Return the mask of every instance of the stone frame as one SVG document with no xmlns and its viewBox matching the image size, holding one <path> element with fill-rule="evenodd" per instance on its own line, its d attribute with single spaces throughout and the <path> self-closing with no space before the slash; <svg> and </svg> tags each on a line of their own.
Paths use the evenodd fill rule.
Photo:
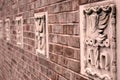
<svg viewBox="0 0 120 80">
<path fill-rule="evenodd" d="M 79 8 L 80 14 L 80 42 L 81 50 L 80 54 L 81 58 L 81 74 L 88 76 L 94 79 L 95 80 L 116 80 L 117 77 L 116 76 L 117 65 L 116 64 L 116 54 L 117 56 L 116 49 L 116 9 L 115 5 L 113 1 L 100 1 L 102 2 L 98 2 L 82 5 L 81 4 Z"/>
<path fill-rule="evenodd" d="M 48 50 L 49 46 L 48 48 L 48 13 L 46 12 L 38 12 L 34 14 L 34 19 L 35 17 L 34 21 L 35 19 L 35 27 L 36 25 L 35 29 L 36 27 L 35 32 L 35 36 L 36 50 L 36 54 L 43 56 L 47 58 L 49 57 Z M 38 20 L 39 22 L 40 23 L 37 22 Z M 40 30 L 41 28 L 41 32 Z M 38 44 L 39 43 L 41 44 Z"/>
<path fill-rule="evenodd" d="M 16 37 L 17 45 L 21 47 L 23 47 L 23 17 L 21 16 L 17 16 L 15 20 L 16 32 Z"/>
</svg>

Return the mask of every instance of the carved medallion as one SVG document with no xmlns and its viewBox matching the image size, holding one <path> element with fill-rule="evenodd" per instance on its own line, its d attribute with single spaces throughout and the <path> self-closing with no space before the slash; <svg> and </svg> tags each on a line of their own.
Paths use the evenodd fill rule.
<svg viewBox="0 0 120 80">
<path fill-rule="evenodd" d="M 100 2 L 96 3 L 85 5 L 80 6 L 80 29 L 81 33 L 80 37 L 81 41 L 81 73 L 91 77 L 96 80 L 116 80 L 116 45 L 116 38 L 115 34 L 116 30 L 115 31 L 116 23 L 116 11 L 115 4 L 114 4 L 110 2 Z"/>
<path fill-rule="evenodd" d="M 36 30 L 35 34 L 36 32 L 36 52 L 37 54 L 41 54 L 45 56 L 48 56 L 47 50 L 48 48 L 48 34 L 47 30 L 48 32 L 47 27 L 47 12 L 42 12 L 38 13 L 35 13 L 35 20 Z"/>
</svg>

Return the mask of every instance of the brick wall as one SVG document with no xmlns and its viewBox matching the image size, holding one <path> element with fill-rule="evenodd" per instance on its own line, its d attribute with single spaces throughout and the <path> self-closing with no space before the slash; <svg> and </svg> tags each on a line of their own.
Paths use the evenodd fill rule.
<svg viewBox="0 0 120 80">
<path fill-rule="evenodd" d="M 90 2 L 99 1 L 101 0 L 5 0 L 5 2 L 1 9 L 0 14 L 0 20 L 4 20 L 8 17 L 10 18 L 10 22 L 11 24 L 10 28 L 11 38 L 10 42 L 6 42 L 6 40 L 4 40 L 4 38 L 0 40 L 0 80 L 88 80 L 89 78 L 80 74 L 80 34 L 79 27 L 80 29 L 79 22 L 79 6 L 80 4 L 84 4 Z M 48 14 L 48 29 L 49 33 L 48 38 L 49 36 L 49 60 L 44 57 L 35 54 L 35 32 L 34 13 L 37 12 L 42 12 L 47 10 Z M 23 38 L 24 36 L 23 43 L 23 48 L 18 47 L 16 44 L 16 32 L 15 19 L 17 15 L 22 15 L 24 20 L 23 20 L 24 25 L 23 29 L 24 33 Z"/>
</svg>

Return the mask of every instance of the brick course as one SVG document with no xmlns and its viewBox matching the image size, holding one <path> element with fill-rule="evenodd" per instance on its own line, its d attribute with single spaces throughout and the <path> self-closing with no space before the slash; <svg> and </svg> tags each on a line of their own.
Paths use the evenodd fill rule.
<svg viewBox="0 0 120 80">
<path fill-rule="evenodd" d="M 0 80 L 90 80 L 89 78 L 85 76 L 80 74 L 80 69 L 81 71 L 80 64 L 80 35 L 79 28 L 80 30 L 79 21 L 79 5 L 82 4 L 89 3 L 87 2 L 102 1 L 100 0 L 5 0 L 5 3 L 0 12 L 0 20 L 5 20 L 8 16 L 11 20 L 11 29 L 10 27 L 11 33 L 11 38 L 10 42 L 6 42 L 3 37 L 0 41 Z M 49 36 L 48 34 L 49 40 L 49 59 L 46 58 L 40 55 L 35 54 L 35 28 L 34 17 L 34 13 L 38 12 L 42 12 L 47 10 L 48 14 L 48 26 Z M 24 33 L 23 37 L 23 48 L 20 47 L 16 45 L 16 27 L 14 21 L 15 21 L 15 17 L 19 15 L 22 15 L 24 20 L 23 21 L 24 24 L 23 29 Z"/>
</svg>

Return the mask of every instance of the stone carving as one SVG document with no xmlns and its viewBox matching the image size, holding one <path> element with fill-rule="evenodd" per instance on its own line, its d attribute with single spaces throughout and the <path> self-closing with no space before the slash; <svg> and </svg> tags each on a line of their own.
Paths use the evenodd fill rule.
<svg viewBox="0 0 120 80">
<path fill-rule="evenodd" d="M 47 35 L 48 37 L 47 32 L 47 13 L 45 12 L 40 12 L 42 13 L 37 13 L 35 14 L 35 18 L 36 32 L 36 53 L 38 54 L 39 53 L 44 55 L 47 56 L 47 41 L 48 43 L 47 39 Z"/>
<path fill-rule="evenodd" d="M 17 34 L 16 35 L 17 45 L 19 46 L 23 46 L 23 20 L 22 16 L 18 16 L 20 17 L 16 17 L 16 21 L 15 22 L 16 26 L 16 30 Z"/>
<path fill-rule="evenodd" d="M 87 6 L 80 7 L 81 15 L 80 13 L 81 18 L 83 15 L 83 19 L 79 19 L 84 21 L 84 24 L 81 23 L 81 38 L 84 38 L 81 41 L 81 49 L 82 47 L 81 54 L 81 66 L 83 70 L 82 69 L 81 73 L 89 76 L 95 79 L 96 80 L 116 80 L 116 56 L 115 45 L 116 39 L 115 34 L 116 10 L 115 5 L 112 3 L 107 4 L 109 5 L 102 5 L 102 4 Z"/>
<path fill-rule="evenodd" d="M 4 21 L 0 20 L 0 39 L 4 38 L 3 37 L 3 22 Z"/>
<path fill-rule="evenodd" d="M 5 31 L 6 35 L 5 33 L 6 37 L 5 39 L 8 41 L 10 40 L 10 19 L 8 17 L 5 21 Z"/>
</svg>

